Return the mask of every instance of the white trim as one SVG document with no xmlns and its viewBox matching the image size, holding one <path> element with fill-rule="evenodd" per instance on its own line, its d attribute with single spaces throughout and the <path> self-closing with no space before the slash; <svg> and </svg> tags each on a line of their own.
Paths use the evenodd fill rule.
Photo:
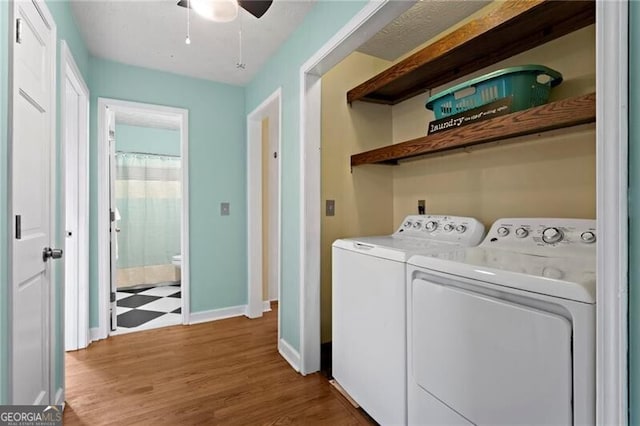
<svg viewBox="0 0 640 426">
<path fill-rule="evenodd" d="M 272 310 L 271 307 L 271 302 L 269 300 L 265 300 L 264 302 L 263 300 L 263 312 L 270 312 Z"/>
<path fill-rule="evenodd" d="M 300 364 L 301 358 L 299 352 L 297 351 L 283 339 L 278 339 L 278 350 L 280 354 L 291 366 L 296 372 L 300 372 Z"/>
<path fill-rule="evenodd" d="M 413 5 L 414 1 L 372 0 L 310 58 L 300 67 L 300 256 L 299 260 L 300 266 L 300 339 L 301 373 L 308 374 L 320 370 L 320 239 L 321 197 L 320 193 L 321 97 L 321 85 L 320 76 L 333 67 L 386 25 Z"/>
<path fill-rule="evenodd" d="M 109 156 L 109 150 L 108 143 L 105 138 L 107 125 L 106 114 L 107 107 L 114 112 L 121 111 L 139 110 L 176 116 L 180 117 L 182 173 L 181 249 L 182 258 L 181 265 L 181 288 L 182 294 L 181 301 L 182 323 L 186 325 L 192 323 L 190 316 L 190 277 L 189 234 L 189 132 L 189 117 L 188 110 L 180 108 L 105 98 L 98 98 L 98 107 L 97 111 L 98 121 L 98 241 L 99 322 L 99 337 L 108 336 L 109 332 L 109 307 L 110 291 L 109 270 L 110 266 L 109 233 L 109 178 L 107 165 Z"/>
<path fill-rule="evenodd" d="M 247 316 L 252 319 L 262 316 L 263 309 L 262 302 L 263 297 L 262 276 L 263 259 L 262 230 L 262 119 L 270 117 L 270 126 L 275 124 L 277 128 L 278 146 L 278 159 L 277 163 L 278 173 L 277 208 L 278 224 L 276 248 L 278 261 L 276 263 L 279 294 L 281 285 L 281 264 L 280 260 L 281 244 L 281 218 L 282 214 L 281 201 L 282 184 L 281 177 L 281 143 L 282 89 L 278 88 L 247 116 L 247 240 L 248 300 Z M 280 314 L 278 320 L 278 330 L 280 330 Z"/>
<path fill-rule="evenodd" d="M 597 293 L 597 302 L 596 420 L 596 424 L 626 424 L 628 420 L 627 332 L 628 274 L 628 201 L 627 197 L 628 153 L 628 2 L 596 2 L 596 81 L 597 99 L 596 103 L 597 223 L 598 236 Z"/>
<path fill-rule="evenodd" d="M 224 319 L 246 315 L 248 309 L 247 305 L 240 305 L 236 306 L 205 311 L 195 312 L 191 313 L 190 318 L 190 323 L 191 325 Z"/>
<path fill-rule="evenodd" d="M 60 56 L 61 118 L 62 127 L 61 144 L 61 194 L 62 218 L 66 218 L 66 152 L 67 148 L 65 135 L 67 114 L 65 97 L 68 78 L 76 91 L 84 98 L 80 101 L 83 109 L 78 114 L 84 117 L 85 121 L 80 123 L 78 153 L 78 157 L 84 160 L 79 164 L 78 201 L 78 231 L 76 236 L 79 246 L 77 264 L 79 270 L 78 279 L 77 298 L 74 311 L 75 323 L 79 327 L 77 335 L 78 339 L 74 349 L 86 348 L 89 343 L 89 213 L 89 130 L 90 108 L 90 93 L 81 73 L 65 40 L 62 39 Z M 63 321 L 67 312 L 67 301 L 66 286 L 62 284 L 62 303 Z M 65 227 L 62 226 L 62 239 L 66 246 Z M 66 327 L 63 323 L 63 337 L 66 333 Z"/>
<path fill-rule="evenodd" d="M 55 394 L 54 403 L 54 405 L 64 405 L 64 388 L 58 388 Z"/>
</svg>

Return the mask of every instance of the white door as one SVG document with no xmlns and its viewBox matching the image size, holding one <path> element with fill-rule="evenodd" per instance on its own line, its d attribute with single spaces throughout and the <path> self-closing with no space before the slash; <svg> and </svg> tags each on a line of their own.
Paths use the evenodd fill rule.
<svg viewBox="0 0 640 426">
<path fill-rule="evenodd" d="M 80 154 L 80 140 L 82 124 L 85 118 L 81 115 L 84 109 L 82 103 L 84 97 L 75 82 L 67 75 L 65 79 L 64 109 L 65 113 L 64 134 L 64 146 L 65 204 L 65 350 L 75 350 L 86 345 L 86 330 L 89 324 L 80 324 L 79 319 L 80 304 L 85 302 L 79 298 L 80 290 L 80 209 L 80 166 L 83 160 Z"/>
<path fill-rule="evenodd" d="M 117 256 L 117 240 L 116 213 L 115 188 L 115 178 L 116 174 L 115 159 L 115 115 L 113 111 L 108 111 L 108 126 L 109 160 L 109 188 L 110 210 L 110 219 L 109 223 L 110 229 L 110 305 L 111 331 L 115 331 L 117 327 L 117 313 L 116 301 L 117 271 L 116 266 Z"/>
<path fill-rule="evenodd" d="M 11 400 L 12 404 L 49 404 L 52 400 L 50 387 L 51 377 L 50 348 L 49 344 L 54 328 L 51 314 L 52 280 L 52 264 L 48 256 L 53 238 L 51 189 L 55 176 L 52 164 L 52 151 L 55 145 L 52 130 L 54 118 L 55 88 L 52 82 L 52 62 L 55 58 L 55 29 L 52 21 L 47 22 L 43 17 L 50 14 L 39 12 L 43 5 L 27 1 L 15 1 L 13 5 L 13 68 L 11 164 L 11 214 L 13 219 L 12 246 L 12 278 L 11 286 L 12 314 L 11 375 L 12 379 Z"/>
<path fill-rule="evenodd" d="M 429 393 L 473 424 L 484 425 L 572 425 L 572 327 L 570 321 L 562 316 L 535 308 L 452 287 L 425 279 L 414 279 L 412 283 L 412 296 L 409 320 L 409 383 L 415 382 L 422 392 Z M 433 424 L 429 419 L 409 418 L 412 423 Z M 411 405 L 413 398 L 409 398 L 409 414 L 416 411 Z"/>
</svg>

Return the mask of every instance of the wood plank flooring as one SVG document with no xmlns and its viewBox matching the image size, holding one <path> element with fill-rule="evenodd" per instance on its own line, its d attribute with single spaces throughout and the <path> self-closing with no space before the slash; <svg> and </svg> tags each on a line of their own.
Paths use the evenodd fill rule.
<svg viewBox="0 0 640 426">
<path fill-rule="evenodd" d="M 65 425 L 248 425 L 308 425 L 312 424 L 343 425 L 372 425 L 365 414 L 354 408 L 330 385 L 325 377 L 317 373 L 304 377 L 295 372 L 277 352 L 277 310 L 265 313 L 263 318 L 251 320 L 241 317 L 190 326 L 177 326 L 116 336 L 93 344 L 85 350 L 68 353 L 66 359 L 66 407 L 63 420 Z"/>
</svg>

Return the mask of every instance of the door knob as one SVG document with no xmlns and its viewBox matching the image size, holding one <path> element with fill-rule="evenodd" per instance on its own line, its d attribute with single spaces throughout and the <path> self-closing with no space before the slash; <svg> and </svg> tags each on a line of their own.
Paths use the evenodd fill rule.
<svg viewBox="0 0 640 426">
<path fill-rule="evenodd" d="M 47 247 L 43 249 L 43 261 L 46 261 L 45 262 L 50 258 L 54 259 L 58 259 L 62 258 L 63 254 L 63 250 L 61 249 L 53 249 L 49 247 Z"/>
</svg>

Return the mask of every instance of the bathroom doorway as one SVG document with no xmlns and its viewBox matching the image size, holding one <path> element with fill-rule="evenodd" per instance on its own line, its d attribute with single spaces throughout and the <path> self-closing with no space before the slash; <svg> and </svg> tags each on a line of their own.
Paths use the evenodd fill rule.
<svg viewBox="0 0 640 426">
<path fill-rule="evenodd" d="M 188 323 L 188 201 L 187 110 L 105 99 L 99 99 L 100 162 L 103 171 L 100 175 L 100 200 L 107 214 L 100 218 L 100 293 L 101 327 L 107 336 Z"/>
</svg>

